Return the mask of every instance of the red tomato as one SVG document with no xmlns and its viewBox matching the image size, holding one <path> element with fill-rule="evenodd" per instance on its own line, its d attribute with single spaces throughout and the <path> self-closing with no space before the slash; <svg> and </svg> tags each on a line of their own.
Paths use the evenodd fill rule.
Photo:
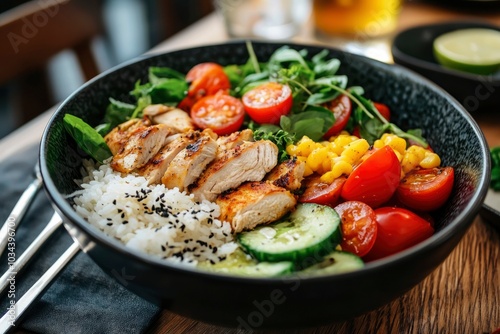
<svg viewBox="0 0 500 334">
<path fill-rule="evenodd" d="M 203 129 L 209 128 L 219 135 L 226 135 L 236 131 L 240 128 L 244 120 L 244 109 L 240 100 L 229 95 L 220 93 L 213 95 L 207 96 L 199 100 L 194 105 L 191 110 L 191 117 L 196 126 Z"/>
<path fill-rule="evenodd" d="M 320 176 L 315 175 L 308 178 L 305 182 L 305 190 L 303 194 L 299 197 L 299 202 L 306 203 L 314 203 L 334 207 L 338 202 L 343 185 L 346 180 L 346 177 L 340 177 L 334 180 L 331 184 L 325 183 L 320 181 Z"/>
<path fill-rule="evenodd" d="M 401 170 L 400 162 L 392 149 L 388 146 L 384 146 L 383 148 L 376 150 L 369 151 L 367 156 L 353 171 L 348 177 L 344 185 L 340 196 L 346 200 L 355 200 L 363 202 L 374 208 L 379 206 L 390 199 L 399 185 Z"/>
<path fill-rule="evenodd" d="M 454 182 L 454 169 L 451 167 L 439 167 L 441 168 L 416 169 L 407 174 L 401 181 L 396 191 L 396 195 L 398 200 L 405 205 L 415 210 L 430 211 L 434 210 L 442 206 L 450 196 Z"/>
<path fill-rule="evenodd" d="M 382 116 L 388 121 L 390 121 L 390 117 L 391 115 L 389 107 L 383 103 L 373 102 L 373 103 L 375 107 Z"/>
<path fill-rule="evenodd" d="M 242 98 L 242 100 L 245 110 L 254 121 L 260 124 L 279 124 L 280 117 L 289 113 L 293 104 L 292 92 L 289 86 L 274 82 L 269 82 L 258 86 L 245 93 Z"/>
<path fill-rule="evenodd" d="M 327 131 L 323 138 L 327 139 L 337 134 L 343 130 L 347 124 L 352 112 L 352 103 L 350 99 L 347 95 L 342 94 L 330 102 L 326 104 L 326 108 L 327 108 L 333 112 L 335 118 L 335 122 L 331 128 Z"/>
<path fill-rule="evenodd" d="M 357 201 L 347 201 L 337 205 L 334 209 L 339 215 L 341 219 L 342 242 L 341 243 L 342 250 L 353 253 L 361 257 L 365 255 L 370 251 L 374 244 L 377 236 L 377 223 L 375 214 L 373 209 L 365 203 Z"/>
<path fill-rule="evenodd" d="M 375 214 L 377 223 L 377 236 L 374 244 L 372 248 L 364 258 L 364 260 L 369 261 L 379 259 L 396 253 L 415 245 L 431 236 L 435 232 L 430 223 L 416 214 L 406 209 L 394 207 L 383 207 L 375 210 Z"/>
<path fill-rule="evenodd" d="M 222 66 L 215 63 L 208 62 L 195 65 L 186 75 L 186 79 L 190 84 L 188 92 L 188 97 L 194 98 L 195 101 L 204 96 L 212 95 L 222 90 L 228 90 L 230 87 L 230 82 L 228 77 L 225 73 Z"/>
</svg>

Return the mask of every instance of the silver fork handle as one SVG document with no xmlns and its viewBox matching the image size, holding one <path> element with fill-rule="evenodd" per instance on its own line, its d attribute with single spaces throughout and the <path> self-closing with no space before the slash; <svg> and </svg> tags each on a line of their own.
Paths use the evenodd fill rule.
<svg viewBox="0 0 500 334">
<path fill-rule="evenodd" d="M 13 262 L 9 269 L 0 278 L 0 295 L 10 283 L 11 277 L 13 275 L 15 276 L 29 261 L 31 258 L 39 249 L 43 244 L 53 233 L 62 223 L 60 216 L 56 213 L 54 213 L 50 221 L 38 236 L 15 262 Z"/>
<path fill-rule="evenodd" d="M 12 304 L 12 312 L 9 308 L 7 312 L 0 320 L 0 332 L 5 333 L 10 329 L 29 307 L 46 289 L 58 274 L 73 258 L 77 254 L 79 250 L 78 244 L 75 241 L 60 257 L 45 273 L 15 304 Z"/>
<path fill-rule="evenodd" d="M 42 184 L 42 180 L 36 177 L 29 185 L 23 193 L 14 207 L 9 216 L 0 230 L 0 257 L 7 246 L 9 236 L 9 232 L 15 231 L 20 221 L 23 217 L 29 207 Z"/>
</svg>

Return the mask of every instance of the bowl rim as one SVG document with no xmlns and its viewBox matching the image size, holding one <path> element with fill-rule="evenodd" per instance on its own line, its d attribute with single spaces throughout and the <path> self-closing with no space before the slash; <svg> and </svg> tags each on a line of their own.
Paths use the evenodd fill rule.
<svg viewBox="0 0 500 334">
<path fill-rule="evenodd" d="M 500 31 L 500 27 L 486 21 L 482 21 L 475 19 L 459 20 L 453 20 L 430 24 L 424 24 L 408 28 L 399 32 L 395 35 L 391 44 L 391 50 L 395 63 L 402 60 L 404 63 L 419 67 L 426 70 L 470 80 L 476 82 L 482 78 L 492 79 L 495 81 L 500 81 L 500 72 L 490 75 L 486 75 L 474 74 L 446 68 L 435 62 L 430 62 L 417 57 L 401 50 L 400 45 L 402 40 L 410 33 L 427 29 L 435 30 L 436 29 L 449 27 L 450 31 L 454 30 L 470 28 L 488 28 Z"/>
<path fill-rule="evenodd" d="M 453 237 L 455 228 L 467 228 L 471 224 L 481 207 L 487 192 L 490 178 L 490 164 L 488 147 L 483 134 L 475 120 L 458 101 L 443 89 L 428 79 L 398 64 L 388 64 L 370 58 L 327 46 L 288 42 L 251 41 L 253 45 L 272 45 L 277 47 L 286 45 L 297 48 L 322 48 L 364 61 L 389 71 L 400 71 L 411 80 L 427 86 L 437 93 L 446 98 L 453 107 L 462 115 L 473 130 L 481 147 L 481 152 L 485 159 L 482 176 L 478 181 L 478 187 L 465 208 L 446 226 L 435 233 L 429 238 L 410 248 L 382 259 L 367 263 L 364 268 L 355 271 L 337 274 L 311 276 L 295 275 L 290 275 L 275 277 L 251 277 L 212 272 L 180 263 L 166 261 L 152 255 L 133 250 L 117 240 L 109 236 L 82 218 L 66 200 L 64 195 L 59 192 L 49 174 L 45 154 L 51 127 L 55 120 L 69 102 L 82 91 L 88 88 L 98 81 L 104 79 L 113 72 L 121 70 L 133 64 L 178 52 L 187 52 L 198 49 L 239 45 L 244 41 L 235 40 L 225 43 L 217 43 L 200 45 L 192 47 L 145 54 L 108 69 L 82 85 L 64 100 L 51 116 L 43 132 L 39 148 L 39 159 L 44 187 L 53 207 L 63 218 L 67 217 L 75 225 L 82 230 L 91 243 L 102 244 L 116 252 L 150 266 L 176 272 L 185 272 L 205 278 L 232 282 L 270 284 L 287 283 L 305 279 L 313 282 L 343 278 L 347 279 L 377 271 L 383 268 L 398 264 L 419 256 L 426 248 L 440 245 Z M 87 252 L 88 248 L 82 251 Z"/>
</svg>

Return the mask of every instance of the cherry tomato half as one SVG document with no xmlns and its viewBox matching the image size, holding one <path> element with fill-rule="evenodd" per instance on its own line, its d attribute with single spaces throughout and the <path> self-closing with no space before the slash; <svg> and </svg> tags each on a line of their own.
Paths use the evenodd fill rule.
<svg viewBox="0 0 500 334">
<path fill-rule="evenodd" d="M 392 149 L 388 146 L 383 146 L 385 147 L 367 152 L 367 156 L 352 172 L 348 177 L 342 189 L 341 197 L 347 200 L 355 200 L 363 202 L 369 205 L 373 208 L 377 207 L 389 200 L 396 190 L 400 182 L 401 168 L 399 160 Z"/>
<path fill-rule="evenodd" d="M 407 174 L 401 181 L 396 191 L 396 196 L 399 201 L 405 205 L 413 209 L 425 211 L 432 211 L 442 206 L 450 196 L 454 182 L 454 169 L 451 167 L 439 167 L 441 168 L 416 169 Z"/>
<path fill-rule="evenodd" d="M 242 98 L 242 100 L 245 110 L 254 121 L 260 124 L 279 124 L 280 117 L 289 113 L 293 104 L 292 92 L 289 86 L 274 82 L 269 82 L 258 86 L 245 93 Z"/>
<path fill-rule="evenodd" d="M 335 118 L 335 122 L 331 128 L 327 131 L 323 138 L 327 139 L 339 133 L 344 129 L 347 124 L 352 112 L 352 103 L 350 99 L 347 95 L 342 94 L 333 100 L 328 103 L 324 106 L 333 112 Z"/>
<path fill-rule="evenodd" d="M 370 251 L 374 244 L 377 236 L 377 223 L 375 214 L 373 209 L 365 203 L 357 201 L 346 201 L 336 206 L 334 209 L 339 215 L 341 219 L 342 242 L 341 243 L 342 250 L 353 253 L 361 257 L 365 255 Z"/>
<path fill-rule="evenodd" d="M 307 178 L 304 183 L 305 185 L 305 189 L 303 193 L 299 198 L 299 202 L 306 203 L 314 203 L 323 205 L 327 205 L 333 207 L 338 204 L 339 199 L 343 184 L 347 179 L 344 177 L 340 177 L 334 180 L 331 184 L 325 183 L 320 180 L 320 176 L 315 175 Z"/>
<path fill-rule="evenodd" d="M 391 207 L 382 207 L 374 210 L 377 223 L 377 236 L 374 244 L 372 248 L 364 258 L 364 260 L 369 261 L 379 259 L 396 253 L 413 246 L 422 241 L 430 237 L 434 232 L 434 230 L 430 223 L 413 212 L 403 208 Z"/>
<path fill-rule="evenodd" d="M 242 126 L 244 119 L 244 109 L 240 100 L 232 96 L 221 93 L 213 95 L 207 96 L 199 100 L 194 105 L 191 110 L 191 116 L 195 125 L 202 129 L 210 128 L 219 135 L 226 135 L 236 131 Z"/>
<path fill-rule="evenodd" d="M 190 84 L 188 92 L 188 96 L 196 101 L 198 99 L 204 96 L 212 95 L 222 90 L 228 90 L 230 87 L 230 82 L 228 77 L 225 73 L 222 66 L 215 63 L 208 62 L 195 65 L 186 75 L 186 79 Z"/>
</svg>

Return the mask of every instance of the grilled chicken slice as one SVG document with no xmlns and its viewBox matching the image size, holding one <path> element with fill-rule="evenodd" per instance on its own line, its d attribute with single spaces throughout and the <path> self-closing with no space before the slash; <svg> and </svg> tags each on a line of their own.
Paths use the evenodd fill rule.
<svg viewBox="0 0 500 334">
<path fill-rule="evenodd" d="M 179 153 L 171 162 L 161 180 L 166 187 L 171 189 L 177 187 L 183 192 L 187 187 L 197 180 L 208 164 L 214 160 L 216 156 L 218 147 L 215 139 L 212 138 L 209 134 L 205 134 L 193 143 L 190 144 Z"/>
<path fill-rule="evenodd" d="M 126 143 L 122 149 L 115 155 L 114 155 L 110 166 L 115 170 L 124 173 L 129 173 L 145 165 L 151 158 L 157 154 L 160 149 L 164 146 L 170 133 L 170 128 L 163 124 L 158 124 L 145 127 L 140 127 L 132 132 L 128 138 Z"/>
<path fill-rule="evenodd" d="M 214 201 L 218 195 L 229 189 L 235 188 L 246 181 L 261 181 L 267 173 L 275 167 L 277 163 L 278 147 L 268 139 L 255 142 L 244 142 L 244 143 L 224 152 L 219 149 L 219 153 L 217 159 L 209 165 L 195 184 L 189 189 L 194 195 L 195 200 L 199 201 L 205 199 L 209 201 Z"/>
<path fill-rule="evenodd" d="M 180 133 L 187 132 L 195 128 L 189 115 L 184 111 L 180 109 L 159 104 L 150 105 L 143 109 L 143 114 L 148 117 L 149 117 L 154 124 L 165 124 L 172 128 L 173 132 Z"/>
<path fill-rule="evenodd" d="M 219 147 L 219 153 L 224 154 L 226 150 L 232 149 L 238 145 L 240 145 L 245 142 L 250 141 L 254 141 L 253 135 L 253 131 L 249 129 L 244 129 L 244 130 L 231 133 L 231 134 L 226 136 L 222 136 L 217 139 L 217 143 Z"/>
<path fill-rule="evenodd" d="M 161 178 L 165 173 L 171 162 L 178 154 L 190 144 L 199 139 L 202 134 L 198 131 L 191 131 L 184 134 L 175 134 L 167 138 L 167 142 L 165 146 L 161 148 L 159 152 L 142 167 L 136 171 L 139 175 L 143 176 L 148 180 L 148 184 L 156 184 L 161 182 Z"/>
<path fill-rule="evenodd" d="M 131 133 L 138 129 L 151 125 L 150 121 L 147 119 L 132 119 L 117 126 L 110 131 L 104 138 L 104 139 L 110 150 L 113 155 L 116 155 L 126 144 Z"/>
<path fill-rule="evenodd" d="M 266 176 L 265 180 L 271 181 L 274 185 L 285 188 L 291 191 L 294 191 L 300 189 L 303 178 L 304 180 L 305 165 L 305 161 L 300 161 L 295 158 L 284 161 L 277 166 Z"/>
<path fill-rule="evenodd" d="M 219 206 L 221 211 L 220 220 L 226 221 L 230 222 L 233 232 L 236 233 L 254 228 L 258 225 L 272 222 L 277 220 L 282 217 L 296 206 L 296 199 L 289 191 L 281 187 L 276 186 L 269 182 L 265 181 L 259 182 L 249 182 L 242 185 L 237 189 L 224 193 L 217 198 L 216 202 Z"/>
</svg>

